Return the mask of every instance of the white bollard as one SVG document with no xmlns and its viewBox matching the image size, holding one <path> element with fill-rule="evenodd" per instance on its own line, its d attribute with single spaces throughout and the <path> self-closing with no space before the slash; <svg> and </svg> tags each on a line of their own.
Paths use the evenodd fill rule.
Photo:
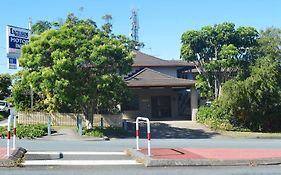
<svg viewBox="0 0 281 175">
<path fill-rule="evenodd" d="M 138 124 L 140 119 L 141 120 L 148 122 L 147 123 L 147 131 L 148 147 L 148 156 L 151 156 L 151 148 L 150 141 L 151 143 L 150 128 L 150 122 L 148 118 L 142 117 L 137 117 L 136 122 L 136 147 L 138 151 L 139 149 L 139 124 Z"/>
<path fill-rule="evenodd" d="M 14 122 L 13 120 L 14 124 L 13 122 L 14 125 L 13 132 L 13 148 L 15 151 L 16 147 L 16 115 L 14 115 L 13 118 Z"/>
<path fill-rule="evenodd" d="M 10 135 L 11 137 L 10 129 L 11 115 L 9 115 L 8 119 L 7 134 L 7 156 L 10 156 Z"/>
</svg>

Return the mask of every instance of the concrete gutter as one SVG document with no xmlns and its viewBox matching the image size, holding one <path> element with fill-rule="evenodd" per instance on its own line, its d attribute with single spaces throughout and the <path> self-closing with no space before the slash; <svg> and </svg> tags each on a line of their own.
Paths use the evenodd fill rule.
<svg viewBox="0 0 281 175">
<path fill-rule="evenodd" d="M 13 167 L 20 166 L 20 164 L 26 152 L 27 152 L 26 149 L 25 149 L 21 147 L 17 148 L 16 148 L 8 158 L 9 159 L 6 159 L 0 160 L 0 167 Z"/>
<path fill-rule="evenodd" d="M 128 149 L 124 151 L 126 152 L 126 154 L 130 156 L 138 162 L 143 164 L 147 167 L 152 167 L 173 166 L 248 166 L 267 165 L 272 165 L 281 164 L 281 158 L 277 158 L 257 159 L 234 159 L 236 160 L 222 159 L 154 159 L 134 149 Z"/>
</svg>

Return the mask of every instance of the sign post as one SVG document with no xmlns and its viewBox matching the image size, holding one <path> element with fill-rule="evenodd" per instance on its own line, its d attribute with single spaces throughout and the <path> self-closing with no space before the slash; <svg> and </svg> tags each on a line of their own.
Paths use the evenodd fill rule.
<svg viewBox="0 0 281 175">
<path fill-rule="evenodd" d="M 17 60 L 20 56 L 21 48 L 21 46 L 28 43 L 29 42 L 29 38 L 31 34 L 31 31 L 28 29 L 18 27 L 9 25 L 7 26 L 6 27 L 6 35 L 7 47 L 6 45 L 7 51 L 6 51 L 8 59 L 8 63 L 9 69 L 17 69 Z"/>
</svg>

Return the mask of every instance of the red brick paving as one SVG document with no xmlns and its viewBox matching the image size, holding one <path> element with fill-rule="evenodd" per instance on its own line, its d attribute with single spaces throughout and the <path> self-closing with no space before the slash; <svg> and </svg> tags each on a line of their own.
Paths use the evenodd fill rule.
<svg viewBox="0 0 281 175">
<path fill-rule="evenodd" d="M 3 160 L 8 158 L 7 155 L 7 149 L 5 148 L 0 148 L 0 160 Z"/>
<path fill-rule="evenodd" d="M 258 159 L 277 158 L 281 158 L 281 150 L 265 149 L 199 149 L 183 148 L 186 150 L 203 156 L 207 158 L 218 159 L 232 160 L 235 159 Z"/>
<path fill-rule="evenodd" d="M 198 148 L 173 148 L 175 149 L 169 148 L 154 148 L 152 149 L 151 150 L 152 158 L 155 159 L 210 159 L 231 160 L 253 159 L 264 159 L 277 158 L 281 158 L 281 150 L 267 149 L 221 149 L 217 148 L 213 149 Z M 140 152 L 147 154 L 147 149 L 142 149 Z"/>
</svg>

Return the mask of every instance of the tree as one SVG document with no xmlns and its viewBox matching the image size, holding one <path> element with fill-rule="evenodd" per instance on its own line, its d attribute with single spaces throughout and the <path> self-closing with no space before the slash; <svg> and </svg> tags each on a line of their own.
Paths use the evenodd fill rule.
<svg viewBox="0 0 281 175">
<path fill-rule="evenodd" d="M 47 30 L 50 30 L 52 28 L 52 24 L 50 22 L 46 21 L 41 21 L 41 20 L 37 22 L 32 26 L 32 33 L 34 34 L 38 34 L 38 35 L 42 33 Z"/>
<path fill-rule="evenodd" d="M 17 83 L 29 84 L 40 100 L 42 105 L 45 105 L 45 110 L 49 112 L 57 111 L 62 106 L 66 106 L 77 112 L 83 112 L 86 118 L 88 128 L 93 128 L 93 115 L 106 107 L 115 108 L 126 95 L 127 86 L 122 77 L 130 71 L 133 60 L 133 55 L 128 46 L 129 40 L 119 36 L 112 35 L 107 35 L 106 31 L 97 28 L 95 22 L 91 20 L 80 20 L 72 14 L 69 14 L 64 25 L 57 29 L 50 29 L 39 35 L 31 37 L 30 41 L 28 45 L 23 46 L 20 62 L 23 68 L 20 79 Z"/>
<path fill-rule="evenodd" d="M 110 34 L 112 31 L 112 25 L 111 20 L 112 22 L 112 16 L 109 14 L 107 14 L 102 17 L 102 18 L 105 22 L 105 23 L 102 27 L 102 28 L 106 33 Z"/>
<path fill-rule="evenodd" d="M 281 127 L 281 69 L 281 34 L 280 29 L 272 28 L 272 27 L 260 32 L 260 38 L 257 40 L 258 44 L 253 50 L 254 57 L 259 57 L 253 65 L 249 67 L 249 76 L 244 79 L 240 79 L 239 77 L 227 81 L 223 86 L 223 94 L 214 102 L 210 108 L 203 108 L 199 110 L 199 120 L 208 123 L 212 123 L 213 127 L 229 126 L 226 128 L 235 129 L 249 129 L 255 131 L 280 131 Z"/>
<path fill-rule="evenodd" d="M 249 65 L 254 62 L 255 59 L 252 55 L 251 51 L 253 47 L 257 45 L 258 32 L 254 28 L 250 27 L 239 27 L 235 30 L 235 25 L 232 23 L 224 23 L 212 26 L 208 26 L 202 27 L 200 31 L 193 30 L 183 33 L 182 37 L 181 58 L 185 60 L 190 61 L 194 63 L 199 73 L 198 79 L 208 82 L 206 83 L 200 83 L 199 88 L 203 84 L 204 86 L 208 84 L 208 87 L 203 87 L 206 89 L 210 89 L 215 95 L 215 99 L 219 96 L 221 88 L 223 83 L 238 73 L 245 73 L 242 71 L 246 71 Z"/>
<path fill-rule="evenodd" d="M 0 100 L 3 100 L 10 96 L 11 90 L 10 92 L 11 82 L 11 78 L 9 74 L 0 74 Z"/>
<path fill-rule="evenodd" d="M 280 58 L 281 56 L 281 29 L 277 28 L 271 27 L 264 30 L 263 29 L 260 33 L 260 37 L 258 40 L 258 47 L 256 48 L 257 52 L 257 57 L 271 56 L 273 58 Z"/>
<path fill-rule="evenodd" d="M 235 125 L 239 125 L 250 129 L 256 131 L 262 131 L 275 130 L 280 129 L 281 119 L 281 74 L 280 62 L 274 61 L 274 58 L 269 56 L 258 59 L 255 65 L 251 67 L 251 73 L 249 77 L 245 80 L 240 81 L 238 80 L 228 81 L 223 87 L 223 95 L 219 99 L 219 103 L 221 108 L 228 112 L 230 116 L 233 116 L 232 123 L 233 121 Z"/>
</svg>

